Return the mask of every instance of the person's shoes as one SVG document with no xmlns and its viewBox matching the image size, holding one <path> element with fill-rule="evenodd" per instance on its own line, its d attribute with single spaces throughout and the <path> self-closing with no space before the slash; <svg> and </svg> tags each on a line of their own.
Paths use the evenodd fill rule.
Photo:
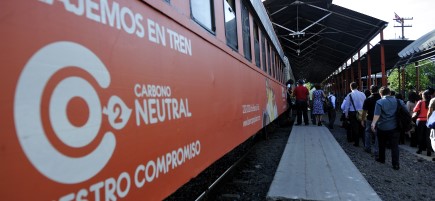
<svg viewBox="0 0 435 201">
<path fill-rule="evenodd" d="M 310 125 L 308 124 L 310 123 L 305 123 L 306 126 Z"/>
<path fill-rule="evenodd" d="M 422 153 L 422 150 L 419 150 L 415 153 L 420 154 Z"/>
<path fill-rule="evenodd" d="M 359 144 L 353 144 L 354 147 L 359 147 Z"/>
<path fill-rule="evenodd" d="M 298 123 L 294 125 L 299 126 L 302 125 L 300 124 L 302 123 Z"/>
<path fill-rule="evenodd" d="M 371 153 L 371 150 L 369 149 L 364 148 L 364 151 L 367 153 Z"/>
<path fill-rule="evenodd" d="M 431 150 L 427 151 L 427 156 L 431 156 L 431 151 L 429 151 Z"/>
<path fill-rule="evenodd" d="M 393 165 L 393 169 L 395 170 L 399 170 L 400 168 L 400 166 L 398 165 Z"/>
<path fill-rule="evenodd" d="M 321 124 L 319 121 L 318 126 L 322 126 L 322 122 Z"/>
<path fill-rule="evenodd" d="M 386 162 L 384 161 L 383 161 L 378 158 L 376 158 L 375 161 L 376 161 L 383 164 Z"/>
</svg>

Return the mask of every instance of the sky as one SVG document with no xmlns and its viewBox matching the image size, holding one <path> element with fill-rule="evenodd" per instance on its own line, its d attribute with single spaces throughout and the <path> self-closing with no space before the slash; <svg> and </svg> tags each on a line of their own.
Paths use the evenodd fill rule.
<svg viewBox="0 0 435 201">
<path fill-rule="evenodd" d="M 411 40 L 415 40 L 427 33 L 435 29 L 435 13 L 433 10 L 435 7 L 435 0 L 333 0 L 332 3 L 370 16 L 388 22 L 388 26 L 384 30 L 384 39 L 396 39 L 402 35 L 400 27 L 395 28 L 394 26 L 401 25 L 394 20 L 394 13 L 396 13 L 403 18 L 409 18 L 413 17 L 413 20 L 405 20 L 405 25 L 411 25 L 413 26 L 405 29 L 405 37 Z M 376 42 L 380 39 L 378 35 Z"/>
</svg>

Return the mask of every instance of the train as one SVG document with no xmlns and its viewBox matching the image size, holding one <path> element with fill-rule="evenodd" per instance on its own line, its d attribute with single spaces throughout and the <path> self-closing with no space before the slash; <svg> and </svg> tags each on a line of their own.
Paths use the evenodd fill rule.
<svg viewBox="0 0 435 201">
<path fill-rule="evenodd" d="M 34 0 L 24 1 L 0 1 L 1 70 L 0 141 L 0 200 L 57 200 L 61 201 L 98 200 L 163 200 L 214 162 L 262 129 L 287 110 L 285 82 L 293 77 L 289 61 L 285 56 L 261 0 Z"/>
</svg>

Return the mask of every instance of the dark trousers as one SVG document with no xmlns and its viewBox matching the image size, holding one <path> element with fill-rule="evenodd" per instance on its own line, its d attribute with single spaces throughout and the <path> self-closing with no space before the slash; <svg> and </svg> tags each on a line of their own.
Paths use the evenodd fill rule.
<svg viewBox="0 0 435 201">
<path fill-rule="evenodd" d="M 304 123 L 307 124 L 309 123 L 308 118 L 307 109 L 307 105 L 308 107 L 307 101 L 296 100 L 297 116 L 297 124 L 301 124 L 302 122 L 302 115 L 304 119 Z"/>
<path fill-rule="evenodd" d="M 392 165 L 394 166 L 398 166 L 399 164 L 399 148 L 398 146 L 400 134 L 398 130 L 395 129 L 391 130 L 385 130 L 377 129 L 377 133 L 379 144 L 379 159 L 377 159 L 381 162 L 385 162 L 385 156 L 386 142 L 390 140 L 391 149 Z"/>
<path fill-rule="evenodd" d="M 357 120 L 356 116 L 356 112 L 352 111 L 351 110 L 348 114 L 349 119 L 350 123 L 350 127 L 351 133 L 350 131 L 355 146 L 359 146 L 359 141 L 360 137 L 362 139 L 362 143 L 364 144 L 364 140 L 363 135 L 364 131 L 364 127 L 362 127 L 360 121 Z"/>
<path fill-rule="evenodd" d="M 328 111 L 328 115 L 329 125 L 328 124 L 329 128 L 333 128 L 334 123 L 336 118 L 336 113 L 335 109 L 332 109 Z"/>
<path fill-rule="evenodd" d="M 311 108 L 310 112 L 310 116 L 312 124 L 315 125 L 317 124 L 315 116 L 313 113 L 313 104 L 314 106 L 313 100 L 310 100 L 310 110 Z"/>
<path fill-rule="evenodd" d="M 426 121 L 418 121 L 417 119 L 416 123 L 417 123 L 416 131 L 418 142 L 418 150 L 421 151 L 427 150 L 428 152 L 428 154 L 431 150 L 431 144 L 429 136 L 430 134 L 430 129 L 426 127 Z"/>
</svg>

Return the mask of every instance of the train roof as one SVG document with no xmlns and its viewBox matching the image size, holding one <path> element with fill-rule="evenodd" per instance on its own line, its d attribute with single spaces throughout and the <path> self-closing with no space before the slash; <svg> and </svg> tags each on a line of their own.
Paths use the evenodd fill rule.
<svg viewBox="0 0 435 201">
<path fill-rule="evenodd" d="M 263 27 L 267 33 L 273 44 L 277 50 L 279 55 L 280 55 L 281 59 L 285 60 L 284 57 L 284 52 L 278 39 L 273 28 L 271 21 L 266 10 L 263 5 L 262 1 L 260 0 L 250 0 L 251 4 L 263 26 Z"/>
</svg>

